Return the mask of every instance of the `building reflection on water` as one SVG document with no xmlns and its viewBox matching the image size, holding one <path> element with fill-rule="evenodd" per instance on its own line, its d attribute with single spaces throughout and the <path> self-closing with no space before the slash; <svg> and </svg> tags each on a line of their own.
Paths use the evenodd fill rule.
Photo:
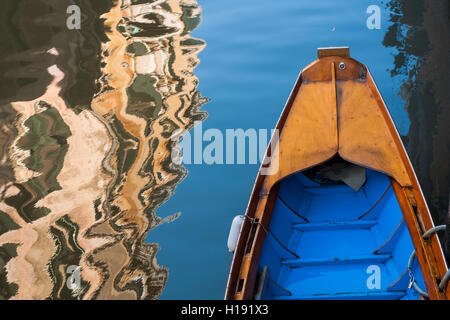
<svg viewBox="0 0 450 320">
<path fill-rule="evenodd" d="M 201 21 L 201 9 L 195 0 L 137 1 L 74 1 L 81 8 L 82 22 L 80 30 L 68 30 L 66 26 L 66 9 L 73 1 L 27 0 L 1 1 L 0 56 L 0 136 L 0 298 L 29 299 L 157 299 L 164 288 L 169 271 L 156 262 L 157 244 L 144 242 L 150 229 L 177 218 L 178 214 L 161 220 L 155 213 L 156 209 L 172 195 L 176 186 L 188 174 L 184 167 L 171 163 L 171 151 L 177 141 L 171 137 L 177 129 L 191 129 L 195 121 L 203 121 L 207 114 L 199 109 L 207 101 L 197 90 L 198 80 L 193 71 L 199 62 L 197 55 L 205 46 L 204 41 L 189 36 Z"/>
</svg>

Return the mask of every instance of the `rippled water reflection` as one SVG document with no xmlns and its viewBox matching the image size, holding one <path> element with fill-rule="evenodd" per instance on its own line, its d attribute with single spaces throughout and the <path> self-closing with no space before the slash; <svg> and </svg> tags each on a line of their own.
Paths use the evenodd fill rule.
<svg viewBox="0 0 450 320">
<path fill-rule="evenodd" d="M 195 121 L 204 120 L 207 114 L 199 109 L 207 101 L 197 90 L 198 80 L 193 71 L 199 62 L 197 55 L 205 46 L 205 42 L 191 37 L 190 33 L 200 22 L 202 11 L 195 0 L 139 1 L 75 1 L 83 13 L 81 30 L 67 30 L 66 25 L 66 9 L 73 1 L 25 0 L 1 1 L 0 10 L 2 16 L 0 63 L 1 72 L 0 85 L 0 193 L 0 294 L 2 298 L 37 299 L 93 299 L 158 299 L 166 283 L 169 270 L 159 266 L 156 260 L 157 244 L 144 243 L 148 231 L 163 223 L 177 218 L 178 214 L 161 219 L 155 213 L 156 208 L 168 199 L 188 171 L 170 162 L 170 154 L 175 142 L 170 139 L 175 129 L 190 129 Z M 79 266 L 81 278 L 72 285 L 74 269 Z"/>
</svg>

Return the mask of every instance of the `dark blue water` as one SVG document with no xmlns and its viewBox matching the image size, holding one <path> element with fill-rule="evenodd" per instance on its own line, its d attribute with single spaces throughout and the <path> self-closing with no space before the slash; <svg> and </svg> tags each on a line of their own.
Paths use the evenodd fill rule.
<svg viewBox="0 0 450 320">
<path fill-rule="evenodd" d="M 388 70 L 392 68 L 394 49 L 383 47 L 382 42 L 389 24 L 389 13 L 381 2 L 360 0 L 344 1 L 327 0 L 317 1 L 295 0 L 274 1 L 270 0 L 222 1 L 214 0 L 200 0 L 203 10 L 203 22 L 192 35 L 205 40 L 207 45 L 204 51 L 199 55 L 201 62 L 196 72 L 200 82 L 200 91 L 212 101 L 203 107 L 210 115 L 203 124 L 203 131 L 213 127 L 221 130 L 239 128 L 269 129 L 274 127 L 300 70 L 316 58 L 316 48 L 327 46 L 349 46 L 351 56 L 368 66 L 390 111 L 398 130 L 402 135 L 408 132 L 409 120 L 404 107 L 404 102 L 398 94 L 402 79 L 391 77 Z M 161 249 L 157 254 L 158 264 L 169 268 L 169 280 L 161 299 L 222 299 L 232 255 L 228 251 L 226 244 L 230 223 L 235 215 L 244 213 L 254 180 L 258 170 L 258 165 L 204 165 L 185 165 L 189 171 L 187 178 L 178 186 L 173 197 L 158 210 L 158 215 L 165 216 L 181 211 L 181 218 L 171 223 L 160 226 L 149 232 L 148 241 L 160 243 Z M 381 7 L 381 29 L 369 30 L 366 25 L 367 7 L 375 3 Z"/>
</svg>

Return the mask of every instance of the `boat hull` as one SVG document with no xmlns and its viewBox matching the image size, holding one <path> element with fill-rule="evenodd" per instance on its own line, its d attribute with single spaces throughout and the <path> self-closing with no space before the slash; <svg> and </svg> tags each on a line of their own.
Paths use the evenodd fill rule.
<svg viewBox="0 0 450 320">
<path fill-rule="evenodd" d="M 319 49 L 319 59 L 304 69 L 300 75 L 277 125 L 279 139 L 271 143 L 264 162 L 278 169 L 269 173 L 262 167 L 255 182 L 231 266 L 225 298 L 234 299 L 272 298 L 277 299 L 328 299 L 411 299 L 419 297 L 408 288 L 410 277 L 406 269 L 411 251 L 417 252 L 417 264 L 414 273 L 417 284 L 425 289 L 431 299 L 448 299 L 450 295 L 448 286 L 444 291 L 438 290 L 438 283 L 448 269 L 436 234 L 425 242 L 422 233 L 434 227 L 432 220 L 413 169 L 387 109 L 367 68 L 348 56 L 348 49 Z M 323 199 L 316 203 L 323 204 L 322 210 L 301 206 L 303 199 L 312 198 L 303 183 L 292 184 L 293 179 L 309 183 L 303 173 L 328 163 L 334 159 L 367 169 L 367 180 L 359 192 L 341 184 L 337 186 L 324 185 L 316 186 L 316 190 L 321 190 Z M 382 282 L 371 289 L 369 278 L 379 270 Z M 385 243 L 389 244 L 391 252 L 382 253 L 375 251 Z M 299 211 L 303 212 L 304 226 L 297 220 Z M 367 207 L 376 206 L 373 211 L 362 217 Z M 289 294 L 275 293 L 275 288 Z M 369 219 L 373 225 L 369 227 L 365 219 Z M 374 195 L 366 198 L 362 197 L 365 193 Z M 289 197 L 291 202 L 279 199 Z M 261 284 L 266 289 L 261 294 Z M 308 274 L 324 275 L 314 277 Z M 266 275 L 262 281 L 260 274 Z"/>
</svg>

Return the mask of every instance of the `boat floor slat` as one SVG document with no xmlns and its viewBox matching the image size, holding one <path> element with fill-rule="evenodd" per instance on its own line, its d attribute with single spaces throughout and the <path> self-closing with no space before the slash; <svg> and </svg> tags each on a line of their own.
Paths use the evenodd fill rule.
<svg viewBox="0 0 450 320">
<path fill-rule="evenodd" d="M 340 264 L 370 263 L 382 263 L 386 261 L 391 258 L 391 255 L 383 254 L 378 255 L 364 255 L 358 256 L 336 257 L 314 258 L 306 258 L 286 259 L 282 260 L 282 264 L 291 267 L 299 267 L 317 265 L 326 265 L 331 264 L 335 265 Z"/>
<path fill-rule="evenodd" d="M 282 296 L 278 296 L 272 297 L 276 300 L 348 300 L 346 299 L 353 300 L 393 300 L 400 299 L 407 294 L 405 291 L 375 291 L 373 292 L 365 292 L 343 293 L 329 293 L 325 294 L 303 295 Z"/>
<path fill-rule="evenodd" d="M 305 232 L 312 231 L 332 230 L 347 229 L 368 229 L 377 224 L 377 220 L 364 220 L 366 221 L 358 220 L 351 220 L 347 221 L 332 221 L 322 222 L 300 223 L 294 224 L 294 229 Z"/>
</svg>

